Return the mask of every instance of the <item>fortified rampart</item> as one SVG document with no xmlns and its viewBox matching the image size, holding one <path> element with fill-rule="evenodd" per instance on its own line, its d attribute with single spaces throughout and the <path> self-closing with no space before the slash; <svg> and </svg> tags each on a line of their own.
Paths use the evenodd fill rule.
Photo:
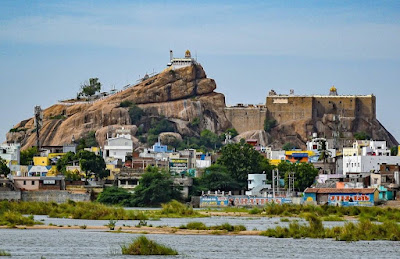
<svg viewBox="0 0 400 259">
<path fill-rule="evenodd" d="M 265 120 L 268 120 L 269 130 L 260 142 L 264 142 L 277 147 L 289 142 L 302 147 L 309 137 L 315 132 L 320 136 L 330 138 L 334 138 L 337 147 L 343 146 L 345 142 L 354 138 L 354 134 L 358 132 L 364 132 L 374 139 L 386 140 L 389 146 L 397 145 L 397 141 L 380 123 L 376 118 L 376 97 L 373 95 L 338 95 L 336 87 L 332 86 L 328 95 L 294 95 L 293 89 L 289 94 L 277 94 L 275 91 L 271 90 L 266 98 L 266 104 L 256 106 L 239 104 L 235 106 L 226 107 L 225 112 L 226 116 L 233 126 L 240 134 L 250 131 L 248 136 L 259 138 L 253 131 L 263 130 Z"/>
<path fill-rule="evenodd" d="M 376 118 L 376 99 L 374 95 L 356 96 L 358 95 L 346 96 L 324 96 L 320 95 L 308 96 L 271 95 L 270 95 L 266 99 L 266 107 L 268 110 L 268 117 L 275 120 L 280 123 L 296 120 L 304 120 L 321 119 L 325 115 L 329 114 L 336 115 L 342 118 L 352 118 L 361 117 L 367 121 L 370 122 Z"/>
<path fill-rule="evenodd" d="M 227 119 L 231 122 L 233 127 L 240 133 L 252 130 L 260 130 L 264 129 L 264 123 L 267 113 L 267 108 L 263 105 L 256 105 L 258 106 L 250 105 L 245 106 L 243 105 L 238 105 L 236 106 L 226 107 L 225 112 Z"/>
</svg>

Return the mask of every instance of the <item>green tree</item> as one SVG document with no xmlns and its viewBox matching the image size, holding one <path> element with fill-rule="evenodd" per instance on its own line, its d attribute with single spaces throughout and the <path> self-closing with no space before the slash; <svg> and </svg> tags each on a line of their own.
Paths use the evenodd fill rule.
<svg viewBox="0 0 400 259">
<path fill-rule="evenodd" d="M 0 156 L 0 175 L 4 175 L 6 176 L 11 172 L 10 169 L 7 165 L 5 160 L 3 160 Z"/>
<path fill-rule="evenodd" d="M 360 132 L 354 133 L 354 138 L 357 140 L 367 140 L 372 138 L 366 133 L 367 132 L 362 131 Z"/>
<path fill-rule="evenodd" d="M 327 149 L 326 144 L 326 140 L 322 140 L 321 147 L 319 150 L 320 151 L 320 155 L 318 160 L 323 161 L 325 163 L 327 159 L 328 158 L 329 158 L 331 154 L 329 153 L 332 153 L 328 150 Z"/>
<path fill-rule="evenodd" d="M 234 180 L 235 180 L 244 188 L 247 184 L 247 175 L 254 173 L 262 173 L 261 168 L 262 169 L 260 165 L 264 157 L 259 153 L 250 145 L 246 143 L 241 142 L 241 143 L 230 144 L 226 145 L 221 148 L 221 157 L 218 159 L 217 163 L 222 165 L 226 167 Z"/>
<path fill-rule="evenodd" d="M 390 151 L 391 149 L 391 156 L 397 156 L 398 154 L 398 149 L 399 151 L 398 146 L 393 146 L 395 147 L 391 147 Z"/>
<path fill-rule="evenodd" d="M 81 85 L 81 90 L 80 95 L 87 96 L 92 96 L 97 92 L 99 92 L 101 88 L 101 84 L 98 80 L 98 78 L 90 78 L 89 81 Z"/>
<path fill-rule="evenodd" d="M 170 174 L 164 171 L 160 171 L 158 167 L 147 167 L 145 172 L 139 181 L 141 183 L 135 188 L 133 196 L 133 205 L 142 207 L 147 206 L 156 206 L 162 203 L 168 202 L 173 199 L 181 199 L 181 193 L 177 188 L 173 186 L 173 181 L 171 178 Z"/>
<path fill-rule="evenodd" d="M 264 129 L 266 132 L 270 132 L 272 128 L 276 126 L 277 121 L 273 119 L 266 119 L 264 122 Z"/>
<path fill-rule="evenodd" d="M 58 160 L 56 164 L 57 171 L 58 171 L 64 174 L 65 172 L 66 174 L 66 166 L 68 166 L 73 161 L 78 159 L 74 153 L 70 151 L 64 155 L 59 159 Z"/>
<path fill-rule="evenodd" d="M 20 153 L 20 164 L 23 165 L 31 165 L 33 162 L 33 157 L 38 154 L 38 150 L 37 147 L 32 147 L 22 151 Z"/>
<path fill-rule="evenodd" d="M 287 151 L 292 150 L 298 147 L 295 146 L 295 145 L 289 142 L 287 143 L 285 143 L 282 147 L 283 150 Z"/>
<path fill-rule="evenodd" d="M 219 164 L 215 164 L 207 168 L 205 173 L 200 179 L 199 183 L 200 187 L 200 191 L 214 191 L 218 190 L 222 191 L 226 191 L 241 190 L 241 185 L 232 178 L 229 173 L 227 168 L 224 166 Z"/>
<path fill-rule="evenodd" d="M 140 120 L 144 114 L 144 111 L 139 107 L 136 104 L 132 103 L 131 102 L 128 112 L 131 120 L 131 124 L 134 125 L 138 124 Z"/>
<path fill-rule="evenodd" d="M 264 172 L 266 174 L 267 180 L 272 180 L 272 170 L 275 169 L 275 166 L 270 164 L 269 160 L 267 158 L 263 157 L 263 158 L 260 162 L 260 172 Z"/>
<path fill-rule="evenodd" d="M 289 172 L 294 172 L 295 181 L 294 184 L 295 190 L 297 190 L 301 192 L 312 185 L 314 183 L 315 179 L 318 174 L 319 170 L 315 168 L 313 164 L 309 163 L 297 163 L 281 162 L 278 166 L 278 168 L 280 175 L 284 174 L 285 184 L 286 188 L 288 184 L 288 176 Z"/>
<path fill-rule="evenodd" d="M 88 133 L 79 139 L 77 141 L 78 144 L 77 149 L 79 151 L 85 148 L 95 147 L 99 146 L 99 145 L 96 139 L 95 134 L 97 132 L 93 131 L 89 131 Z"/>
<path fill-rule="evenodd" d="M 221 146 L 221 143 L 217 134 L 214 133 L 209 130 L 205 129 L 206 130 L 201 131 L 200 136 L 200 145 L 206 148 L 207 149 L 215 149 Z"/>
<path fill-rule="evenodd" d="M 86 179 L 88 179 L 90 174 L 92 173 L 97 177 L 101 179 L 108 176 L 109 174 L 109 170 L 106 170 L 106 165 L 104 159 L 100 156 L 99 156 L 94 153 L 89 151 L 82 150 L 77 153 L 77 158 L 79 159 L 79 163 L 82 171 L 85 172 Z"/>
<path fill-rule="evenodd" d="M 127 191 L 127 190 L 120 188 L 115 187 L 111 187 L 109 188 L 105 188 L 99 195 L 97 199 L 97 201 L 105 204 L 114 205 L 128 206 L 132 206 L 133 199 L 132 198 L 132 194 Z"/>
</svg>

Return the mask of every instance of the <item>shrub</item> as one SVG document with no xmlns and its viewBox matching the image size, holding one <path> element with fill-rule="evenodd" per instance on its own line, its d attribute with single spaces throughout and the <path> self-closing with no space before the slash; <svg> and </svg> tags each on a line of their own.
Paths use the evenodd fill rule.
<svg viewBox="0 0 400 259">
<path fill-rule="evenodd" d="M 144 111 L 139 107 L 135 104 L 131 104 L 129 109 L 128 112 L 131 120 L 131 124 L 134 125 L 138 123 L 144 114 Z"/>
<path fill-rule="evenodd" d="M 158 244 L 154 241 L 148 239 L 144 236 L 140 236 L 134 240 L 131 244 L 127 245 L 128 246 L 124 245 L 121 246 L 123 255 L 178 255 L 177 251 L 164 245 Z"/>
<path fill-rule="evenodd" d="M 186 229 L 195 230 L 207 230 L 208 228 L 204 223 L 200 222 L 190 222 L 186 225 Z"/>
<path fill-rule="evenodd" d="M 119 107 L 124 107 L 122 108 L 129 107 L 134 104 L 133 103 L 133 102 L 127 100 L 120 102 L 120 103 Z"/>
<path fill-rule="evenodd" d="M 276 126 L 277 122 L 276 120 L 272 119 L 268 119 L 264 121 L 264 129 L 266 132 L 270 132 L 272 128 Z"/>
<path fill-rule="evenodd" d="M 171 200 L 173 201 L 163 204 L 162 205 L 161 214 L 165 215 L 174 214 L 172 215 L 183 216 L 194 216 L 199 215 L 198 213 L 193 210 L 194 209 L 181 203 L 175 200 Z"/>
<path fill-rule="evenodd" d="M 0 250 L 0 256 L 10 256 L 12 255 L 4 250 Z"/>
<path fill-rule="evenodd" d="M 241 231 L 245 231 L 248 229 L 243 225 L 235 225 L 234 227 L 234 231 L 237 232 Z"/>
<path fill-rule="evenodd" d="M 263 211 L 262 210 L 256 207 L 252 208 L 249 212 L 249 214 L 259 214 Z"/>
<path fill-rule="evenodd" d="M 110 219 L 108 224 L 105 226 L 109 227 L 110 230 L 114 230 L 115 228 L 116 222 L 118 221 Z"/>
</svg>

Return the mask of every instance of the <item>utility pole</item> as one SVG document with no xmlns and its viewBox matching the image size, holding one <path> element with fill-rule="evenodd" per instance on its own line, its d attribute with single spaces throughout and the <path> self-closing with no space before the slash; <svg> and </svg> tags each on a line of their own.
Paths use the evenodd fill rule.
<svg viewBox="0 0 400 259">
<path fill-rule="evenodd" d="M 275 198 L 275 169 L 273 169 L 272 172 L 272 184 L 273 194 L 273 198 Z"/>
<path fill-rule="evenodd" d="M 35 106 L 34 109 L 34 118 L 36 129 L 36 145 L 38 149 L 38 152 L 40 149 L 40 137 L 39 133 L 40 129 L 42 126 L 43 114 L 40 106 Z"/>
</svg>

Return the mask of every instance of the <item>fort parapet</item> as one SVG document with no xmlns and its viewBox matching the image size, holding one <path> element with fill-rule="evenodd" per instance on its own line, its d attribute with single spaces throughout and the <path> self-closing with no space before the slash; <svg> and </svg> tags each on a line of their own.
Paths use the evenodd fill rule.
<svg viewBox="0 0 400 259">
<path fill-rule="evenodd" d="M 367 121 L 370 122 L 376 118 L 376 99 L 374 95 L 367 95 L 363 96 L 359 95 L 327 96 L 320 95 L 306 96 L 299 96 L 269 95 L 266 99 L 266 106 L 268 110 L 268 118 L 274 119 L 279 123 L 295 120 L 307 120 L 322 119 L 324 115 L 329 114 L 335 115 L 341 118 L 352 118 L 361 117 Z"/>
<path fill-rule="evenodd" d="M 240 133 L 247 131 L 254 130 L 262 130 L 264 127 L 264 122 L 266 118 L 267 114 L 267 108 L 263 105 L 247 105 L 239 104 L 235 106 L 230 106 L 225 108 L 225 113 L 227 118 L 232 124 L 235 129 Z"/>
<path fill-rule="evenodd" d="M 335 87 L 331 87 L 329 95 L 294 95 L 293 91 L 288 95 L 277 94 L 272 89 L 268 94 L 265 105 L 247 105 L 239 104 L 235 106 L 229 106 L 225 108 L 225 112 L 233 127 L 240 133 L 252 130 L 260 130 L 264 129 L 264 122 L 266 119 L 275 120 L 279 124 L 294 121 L 321 120 L 327 115 L 334 119 L 350 119 L 361 118 L 368 122 L 373 122 L 376 118 L 376 97 L 373 95 L 338 95 Z M 305 131 L 313 130 L 312 127 Z"/>
</svg>

